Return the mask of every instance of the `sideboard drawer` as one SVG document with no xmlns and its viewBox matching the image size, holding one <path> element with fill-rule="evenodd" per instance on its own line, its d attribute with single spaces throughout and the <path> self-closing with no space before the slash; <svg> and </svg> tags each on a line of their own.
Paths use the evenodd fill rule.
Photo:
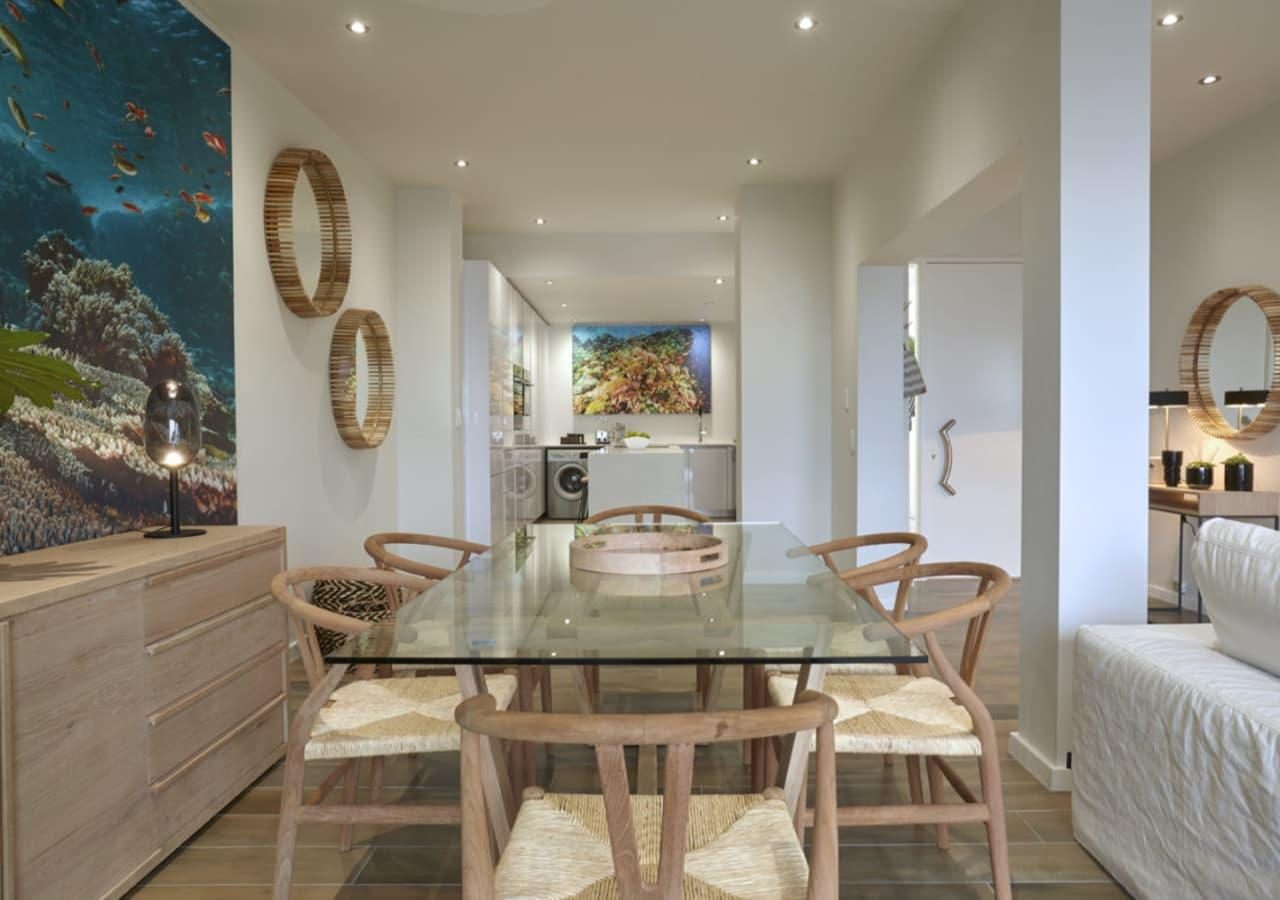
<svg viewBox="0 0 1280 900">
<path fill-rule="evenodd" d="M 263 708 L 273 700 L 284 698 L 286 693 L 284 662 L 284 642 L 268 648 L 265 652 L 246 661 L 210 683 L 149 716 L 148 777 L 153 784 L 199 753 L 244 720 Z"/>
<path fill-rule="evenodd" d="M 279 698 L 244 720 L 223 736 L 219 741 L 152 784 L 150 788 L 159 829 L 166 831 L 183 831 L 192 821 L 204 821 L 251 784 L 284 753 L 284 699 Z"/>
<path fill-rule="evenodd" d="M 283 569 L 282 544 L 259 546 L 214 557 L 150 577 L 145 583 L 142 600 L 144 640 L 150 644 L 269 593 L 270 580 Z"/>
<path fill-rule="evenodd" d="M 283 607 L 271 597 L 267 596 L 227 611 L 214 618 L 159 641 L 147 645 L 145 665 L 148 715 L 159 712 L 185 696 L 205 686 L 231 669 L 286 641 L 286 621 Z"/>
</svg>

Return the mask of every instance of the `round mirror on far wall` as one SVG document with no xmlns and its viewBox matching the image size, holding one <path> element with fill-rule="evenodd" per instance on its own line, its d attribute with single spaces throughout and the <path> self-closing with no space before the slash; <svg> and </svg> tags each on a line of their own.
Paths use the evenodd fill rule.
<svg viewBox="0 0 1280 900">
<path fill-rule="evenodd" d="M 269 172 L 264 205 L 264 228 L 269 265 L 281 299 L 295 314 L 305 317 L 327 316 L 337 312 L 345 297 L 351 273 L 351 223 L 343 186 L 336 168 L 326 155 L 318 150 L 293 148 L 279 152 Z"/>
<path fill-rule="evenodd" d="M 1180 364 L 1182 382 L 1190 397 L 1189 412 L 1194 422 L 1208 435 L 1226 440 L 1239 441 L 1255 439 L 1272 431 L 1280 420 L 1280 341 L 1280 296 L 1267 287 L 1252 285 L 1223 289 L 1205 298 L 1194 314 L 1183 340 Z"/>
<path fill-rule="evenodd" d="M 335 424 L 344 442 L 354 449 L 370 449 L 380 445 L 389 431 L 393 411 L 395 387 L 393 358 L 388 330 L 382 318 L 373 310 L 349 309 L 341 315 L 335 327 L 330 349 L 329 370 L 330 395 Z"/>
</svg>

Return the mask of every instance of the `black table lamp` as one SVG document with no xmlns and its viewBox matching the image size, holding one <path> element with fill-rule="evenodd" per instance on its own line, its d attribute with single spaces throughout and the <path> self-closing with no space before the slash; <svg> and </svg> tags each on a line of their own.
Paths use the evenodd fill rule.
<svg viewBox="0 0 1280 900">
<path fill-rule="evenodd" d="M 1189 392 L 1184 390 L 1149 391 L 1149 409 L 1164 409 L 1164 447 L 1161 453 L 1165 484 L 1170 487 L 1177 487 L 1181 480 L 1182 452 L 1169 449 L 1170 439 L 1170 409 L 1179 407 L 1186 408 L 1189 404 Z"/>
<path fill-rule="evenodd" d="M 1241 430 L 1244 426 L 1243 419 L 1243 411 L 1245 407 L 1264 407 L 1267 403 L 1270 391 L 1264 389 L 1260 390 L 1246 390 L 1242 388 L 1234 391 L 1226 391 L 1224 395 L 1224 405 L 1228 407 L 1235 407 L 1237 414 L 1237 430 Z"/>
<path fill-rule="evenodd" d="M 202 433 L 198 401 L 190 388 L 170 378 L 158 384 L 152 389 L 146 400 L 143 419 L 144 447 L 149 458 L 169 471 L 169 501 L 170 523 L 168 527 L 145 532 L 145 538 L 172 538 L 198 536 L 207 533 L 202 529 L 184 529 L 180 527 L 178 470 L 193 462 L 202 445 Z"/>
</svg>

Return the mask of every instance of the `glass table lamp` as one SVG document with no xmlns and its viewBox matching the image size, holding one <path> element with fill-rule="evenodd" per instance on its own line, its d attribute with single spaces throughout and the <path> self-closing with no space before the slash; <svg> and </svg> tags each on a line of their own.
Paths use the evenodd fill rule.
<svg viewBox="0 0 1280 900">
<path fill-rule="evenodd" d="M 147 538 L 172 538 L 197 536 L 207 533 L 202 529 L 185 529 L 180 526 L 178 471 L 193 462 L 202 445 L 202 432 L 198 402 L 190 387 L 170 379 L 157 384 L 151 391 L 146 400 L 143 419 L 144 447 L 149 458 L 169 471 L 169 526 L 145 532 Z"/>
<path fill-rule="evenodd" d="M 1164 409 L 1164 446 L 1161 457 L 1165 484 L 1169 487 L 1177 487 L 1181 482 L 1182 450 L 1170 450 L 1170 412 L 1172 408 L 1187 407 L 1189 403 L 1189 392 L 1184 390 L 1161 390 L 1149 392 L 1149 409 Z"/>
</svg>

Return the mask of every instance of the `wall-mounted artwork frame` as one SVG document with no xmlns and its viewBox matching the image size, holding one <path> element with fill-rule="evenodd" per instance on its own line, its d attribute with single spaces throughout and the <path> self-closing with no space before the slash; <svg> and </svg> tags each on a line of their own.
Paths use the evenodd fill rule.
<svg viewBox="0 0 1280 900">
<path fill-rule="evenodd" d="M 336 427 L 344 442 L 354 449 L 370 449 L 378 447 L 386 437 L 391 425 L 395 394 L 394 360 L 388 330 L 384 321 L 376 311 L 364 309 L 349 309 L 340 316 L 335 326 L 330 348 L 329 367 L 330 400 Z M 363 341 L 369 383 L 367 387 L 364 414 L 359 414 L 360 391 L 366 389 L 358 377 L 359 367 L 357 340 Z"/>
<path fill-rule="evenodd" d="M 572 382 L 573 412 L 578 415 L 670 415 L 711 413 L 711 327 L 705 324 L 577 324 L 572 328 Z"/>
<path fill-rule="evenodd" d="M 335 314 L 344 301 L 351 276 L 352 229 L 349 210 L 338 170 L 327 155 L 317 149 L 289 148 L 278 153 L 268 175 L 264 207 L 265 238 L 271 272 L 282 300 L 289 309 L 300 317 L 321 317 Z M 294 227 L 295 194 L 302 186 L 300 179 L 305 178 L 310 186 L 319 220 L 320 253 L 317 285 L 311 292 L 304 283 L 297 252 Z"/>
</svg>

